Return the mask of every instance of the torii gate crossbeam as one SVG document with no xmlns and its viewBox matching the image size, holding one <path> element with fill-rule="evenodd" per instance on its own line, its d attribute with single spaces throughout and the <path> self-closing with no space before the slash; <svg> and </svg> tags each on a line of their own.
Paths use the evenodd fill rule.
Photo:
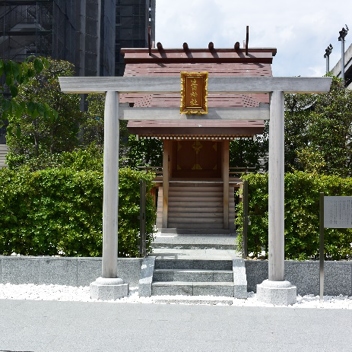
<svg viewBox="0 0 352 352">
<path fill-rule="evenodd" d="M 224 77 L 220 78 L 210 77 L 208 83 L 208 93 L 270 93 L 269 152 L 269 269 L 268 280 L 257 286 L 258 299 L 269 303 L 289 305 L 296 301 L 296 287 L 284 280 L 284 107 L 284 93 L 323 93 L 329 91 L 332 78 L 307 78 L 297 77 L 293 78 L 279 77 Z M 119 112 L 118 93 L 171 93 L 180 92 L 180 79 L 176 77 L 59 77 L 61 91 L 68 93 L 99 93 L 106 92 L 104 124 L 104 188 L 103 211 L 103 254 L 102 277 L 91 284 L 91 295 L 96 298 L 105 299 L 117 298 L 128 294 L 128 285 L 123 283 L 117 276 L 117 253 L 118 187 L 118 157 L 119 119 L 129 119 Z M 147 108 L 133 114 L 133 119 L 145 119 Z M 231 119 L 227 111 L 225 119 Z M 203 115 L 200 119 L 207 119 L 207 115 Z M 176 114 L 168 118 L 178 118 Z M 258 117 L 263 112 L 258 112 Z M 214 118 L 212 114 L 208 118 Z"/>
</svg>

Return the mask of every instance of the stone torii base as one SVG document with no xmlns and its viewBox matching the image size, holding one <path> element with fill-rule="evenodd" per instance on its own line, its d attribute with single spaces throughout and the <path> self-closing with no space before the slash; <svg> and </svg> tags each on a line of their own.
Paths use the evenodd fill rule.
<svg viewBox="0 0 352 352">
<path fill-rule="evenodd" d="M 257 285 L 257 297 L 258 301 L 275 305 L 281 305 L 285 306 L 294 304 L 296 302 L 297 292 L 297 287 L 293 285 L 288 281 L 284 280 L 285 281 L 280 281 L 264 280 L 262 283 Z"/>
</svg>

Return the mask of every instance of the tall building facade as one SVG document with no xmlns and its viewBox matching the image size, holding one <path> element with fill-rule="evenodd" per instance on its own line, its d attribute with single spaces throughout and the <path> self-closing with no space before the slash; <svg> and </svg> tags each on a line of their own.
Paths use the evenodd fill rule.
<svg viewBox="0 0 352 352">
<path fill-rule="evenodd" d="M 0 58 L 22 62 L 30 55 L 43 56 L 49 56 L 55 59 L 61 59 L 69 61 L 75 64 L 77 76 L 104 76 L 123 75 L 124 64 L 119 50 L 124 47 L 131 48 L 148 47 L 148 31 L 151 35 L 150 41 L 154 41 L 155 23 L 155 0 L 16 0 L 2 0 L 0 4 Z"/>
<path fill-rule="evenodd" d="M 31 55 L 51 57 L 55 59 L 67 60 L 75 65 L 77 76 L 122 76 L 124 72 L 124 60 L 120 52 L 122 48 L 146 48 L 154 42 L 155 34 L 155 14 L 156 0 L 0 0 L 0 58 L 21 62 Z M 0 144 L 5 144 L 5 130 L 3 127 L 0 131 Z"/>
<path fill-rule="evenodd" d="M 124 72 L 124 63 L 123 58 L 121 55 L 121 48 L 146 48 L 150 45 L 152 45 L 155 40 L 155 18 L 156 0 L 116 0 L 117 3 L 116 8 L 116 59 L 115 61 L 116 65 L 115 76 L 122 76 Z M 148 39 L 148 33 L 150 37 Z"/>
</svg>

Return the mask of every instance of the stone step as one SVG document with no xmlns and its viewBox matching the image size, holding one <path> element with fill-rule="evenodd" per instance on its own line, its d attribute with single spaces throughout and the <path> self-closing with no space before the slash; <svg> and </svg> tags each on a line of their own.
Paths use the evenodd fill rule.
<svg viewBox="0 0 352 352">
<path fill-rule="evenodd" d="M 186 189 L 182 188 L 172 188 L 172 186 L 169 190 L 169 195 L 171 195 L 179 197 L 200 197 L 203 195 L 207 195 L 222 196 L 222 192 L 223 192 L 222 188 L 218 189 L 205 189 L 193 190 L 189 188 Z"/>
<path fill-rule="evenodd" d="M 153 303 L 164 304 L 173 304 L 196 305 L 233 305 L 234 301 L 234 297 L 206 296 L 188 296 L 184 295 L 180 296 L 180 295 L 172 297 L 162 296 L 153 296 Z"/>
<path fill-rule="evenodd" d="M 207 202 L 211 204 L 218 202 L 222 202 L 223 199 L 222 194 L 218 195 L 204 194 L 191 197 L 189 196 L 184 196 L 180 195 L 176 194 L 178 195 L 169 195 L 169 202 L 181 202 L 185 201 L 190 202 L 194 204 L 195 203 Z"/>
<path fill-rule="evenodd" d="M 157 296 L 163 296 L 168 295 L 172 296 L 176 295 L 199 296 L 209 296 L 234 297 L 234 284 L 227 282 L 191 282 L 174 281 L 170 282 L 153 282 L 151 287 L 152 295 Z"/>
<path fill-rule="evenodd" d="M 171 207 L 173 212 L 179 212 L 180 217 L 190 217 L 187 215 L 191 211 L 195 211 L 193 203 L 189 205 L 182 202 L 177 205 L 171 205 Z M 209 215 L 209 213 L 221 213 L 222 215 L 223 209 L 223 204 L 219 202 L 219 205 L 216 206 L 212 205 L 207 207 L 206 205 L 202 204 L 200 204 L 196 211 L 200 213 Z M 170 203 L 169 205 L 169 211 L 170 209 Z"/>
<path fill-rule="evenodd" d="M 195 212 L 194 209 L 188 210 L 184 208 L 178 208 L 176 209 L 172 209 L 172 213 L 174 213 L 168 218 L 170 222 L 172 218 L 172 216 L 177 216 L 178 218 L 187 219 L 190 221 L 202 221 L 208 218 L 213 218 L 217 219 L 219 216 L 219 214 L 222 215 L 222 209 L 220 210 L 210 209 L 209 207 L 209 211 L 205 212 Z"/>
<path fill-rule="evenodd" d="M 192 221 L 192 219 L 185 219 L 181 220 L 176 218 L 170 218 L 169 223 L 170 227 L 175 228 L 193 228 L 198 229 L 211 227 L 213 229 L 217 229 L 215 228 L 222 229 L 223 227 L 223 223 L 222 219 L 218 218 L 211 218 L 211 219 L 203 217 L 204 218 L 197 218 L 197 221 Z"/>
<path fill-rule="evenodd" d="M 177 209 L 181 207 L 188 209 L 197 208 L 198 207 L 205 210 L 210 208 L 213 207 L 219 208 L 223 208 L 223 203 L 222 199 L 220 200 L 207 200 L 203 199 L 195 201 L 187 198 L 188 199 L 170 199 L 169 197 L 169 209 Z"/>
<path fill-rule="evenodd" d="M 233 282 L 233 272 L 228 270 L 201 270 L 183 269 L 179 270 L 165 269 L 157 269 L 154 271 L 153 280 L 154 282 L 171 281 L 196 282 Z"/>
<path fill-rule="evenodd" d="M 227 270 L 232 271 L 232 260 L 222 260 L 214 259 L 216 260 L 196 259 L 155 259 L 155 269 L 171 269 L 178 270 L 182 269 L 187 270 Z"/>
</svg>

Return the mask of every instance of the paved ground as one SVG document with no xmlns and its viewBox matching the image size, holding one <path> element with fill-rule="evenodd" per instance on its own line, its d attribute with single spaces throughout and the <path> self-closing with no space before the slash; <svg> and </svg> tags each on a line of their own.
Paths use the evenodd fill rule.
<svg viewBox="0 0 352 352">
<path fill-rule="evenodd" d="M 352 310 L 275 308 L 185 305 L 88 303 L 47 301 L 24 301 L 0 300 L 0 351 L 31 351 L 35 352 L 78 351 L 91 352 L 100 351 L 212 351 L 269 351 L 352 352 Z"/>
</svg>

